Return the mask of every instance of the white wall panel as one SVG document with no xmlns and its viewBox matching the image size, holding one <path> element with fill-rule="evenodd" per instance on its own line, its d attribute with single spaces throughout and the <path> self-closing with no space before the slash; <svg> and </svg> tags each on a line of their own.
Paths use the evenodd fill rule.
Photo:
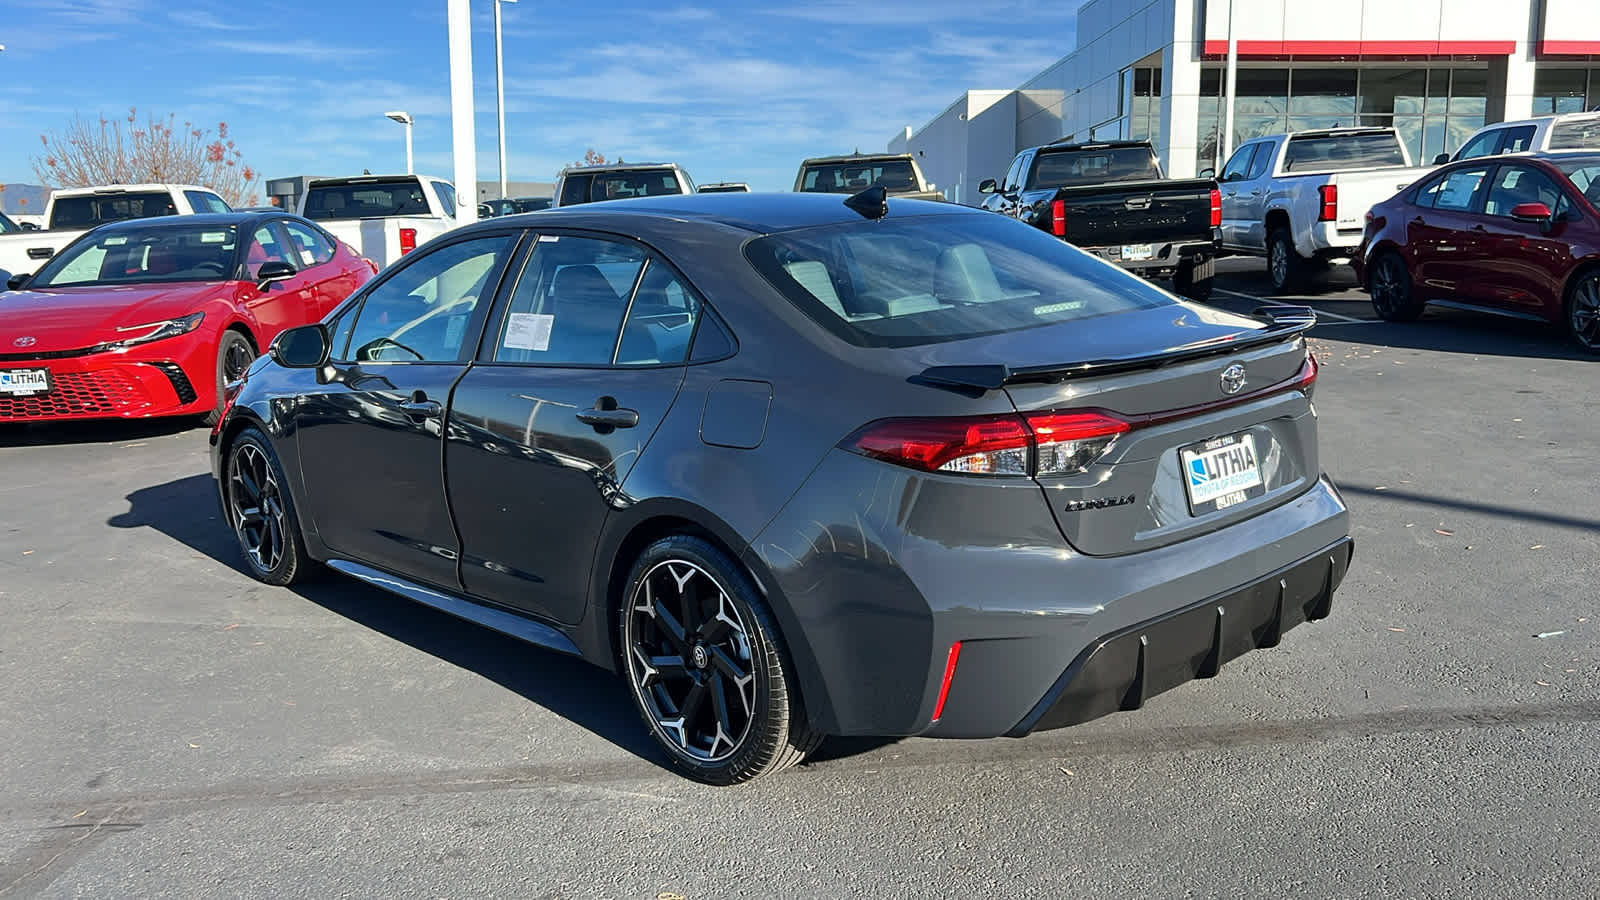
<svg viewBox="0 0 1600 900">
<path fill-rule="evenodd" d="M 1600 3 L 1595 0 L 1545 0 L 1543 39 L 1549 41 L 1575 41 L 1600 42 Z"/>
<path fill-rule="evenodd" d="M 1438 41 L 1440 22 L 1440 6 L 1437 0 L 1364 0 L 1362 8 L 1354 14 L 1362 23 L 1362 39 L 1374 41 Z"/>
</svg>

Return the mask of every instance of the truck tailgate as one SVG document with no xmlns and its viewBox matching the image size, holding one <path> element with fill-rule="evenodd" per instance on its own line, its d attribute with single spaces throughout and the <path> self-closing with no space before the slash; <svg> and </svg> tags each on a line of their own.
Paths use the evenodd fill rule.
<svg viewBox="0 0 1600 900">
<path fill-rule="evenodd" d="M 1363 172 L 1337 173 L 1327 176 L 1329 183 L 1337 188 L 1336 228 L 1340 230 L 1362 230 L 1365 226 L 1365 216 L 1372 206 L 1388 199 L 1411 184 L 1429 169 L 1397 168 Z"/>
<path fill-rule="evenodd" d="M 1055 198 L 1065 204 L 1065 240 L 1079 246 L 1107 246 L 1121 244 L 1148 243 L 1209 242 L 1211 238 L 1210 197 L 1213 181 L 1205 180 L 1129 182 L 1059 189 Z"/>
</svg>

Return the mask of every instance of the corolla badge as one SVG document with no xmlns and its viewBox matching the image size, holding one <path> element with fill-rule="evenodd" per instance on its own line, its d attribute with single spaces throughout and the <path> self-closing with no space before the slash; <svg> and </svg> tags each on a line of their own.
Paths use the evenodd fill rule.
<svg viewBox="0 0 1600 900">
<path fill-rule="evenodd" d="M 31 347 L 37 343 L 37 339 L 32 336 L 22 336 L 13 341 L 14 347 L 22 348 Z"/>
<path fill-rule="evenodd" d="M 1243 364 L 1235 363 L 1223 370 L 1220 376 L 1221 390 L 1228 395 L 1237 394 L 1244 386 L 1246 382 L 1246 370 Z"/>
</svg>

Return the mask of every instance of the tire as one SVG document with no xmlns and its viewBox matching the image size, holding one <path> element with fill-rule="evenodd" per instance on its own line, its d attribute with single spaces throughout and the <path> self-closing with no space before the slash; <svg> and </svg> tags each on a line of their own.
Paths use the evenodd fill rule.
<svg viewBox="0 0 1600 900">
<path fill-rule="evenodd" d="M 1180 266 L 1174 274 L 1173 279 L 1174 291 L 1185 298 L 1200 302 L 1208 301 L 1212 294 L 1214 276 L 1197 281 L 1192 280 L 1194 263 L 1187 263 Z"/>
<path fill-rule="evenodd" d="M 1563 308 L 1568 336 L 1579 348 L 1590 354 L 1600 354 L 1600 270 L 1591 269 L 1575 278 L 1569 286 Z"/>
<path fill-rule="evenodd" d="M 1375 311 L 1381 319 L 1392 322 L 1411 322 L 1419 318 L 1423 311 L 1424 304 L 1416 299 L 1413 282 L 1404 259 L 1394 252 L 1385 251 L 1374 258 L 1367 274 L 1367 287 Z"/>
<path fill-rule="evenodd" d="M 767 775 L 798 763 L 820 743 L 821 735 L 809 729 L 794 678 L 772 615 L 746 571 L 723 551 L 699 537 L 678 534 L 655 541 L 640 554 L 630 572 L 619 608 L 621 667 L 635 704 L 651 734 L 681 774 L 712 785 L 730 785 Z"/>
<path fill-rule="evenodd" d="M 1274 289 L 1278 293 L 1288 293 L 1300 288 L 1304 280 L 1306 261 L 1298 254 L 1288 228 L 1278 227 L 1269 234 L 1267 245 L 1268 273 Z"/>
<path fill-rule="evenodd" d="M 207 425 L 215 424 L 220 417 L 224 403 L 225 386 L 231 381 L 241 377 L 257 355 L 248 338 L 238 331 L 229 329 L 223 332 L 218 345 L 216 368 L 216 395 L 214 408 L 206 415 L 205 421 Z"/>
<path fill-rule="evenodd" d="M 287 489 L 282 466 L 267 437 L 252 425 L 239 433 L 228 448 L 221 489 L 224 518 L 234 532 L 250 574 L 262 582 L 277 586 L 287 586 L 306 580 L 312 563 L 306 551 L 293 501 Z"/>
</svg>

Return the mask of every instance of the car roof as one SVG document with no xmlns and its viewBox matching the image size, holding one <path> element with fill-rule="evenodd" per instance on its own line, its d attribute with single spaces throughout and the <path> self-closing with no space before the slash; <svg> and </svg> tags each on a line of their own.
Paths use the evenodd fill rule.
<svg viewBox="0 0 1600 900">
<path fill-rule="evenodd" d="M 176 215 L 123 219 L 98 225 L 95 231 L 112 231 L 191 226 L 205 227 L 210 226 L 242 225 L 268 219 L 285 218 L 307 223 L 316 224 L 297 215 L 284 211 L 237 211 L 228 213 L 211 213 L 187 215 Z"/>
<path fill-rule="evenodd" d="M 909 160 L 913 157 L 908 153 L 872 153 L 866 154 L 857 153 L 851 154 L 810 158 L 803 161 L 802 166 L 825 164 L 877 161 L 904 160 Z"/>
<path fill-rule="evenodd" d="M 574 174 L 657 169 L 675 169 L 679 168 L 675 163 L 644 162 L 627 164 L 622 163 L 568 167 L 562 170 L 561 175 Z"/>
<path fill-rule="evenodd" d="M 862 216 L 844 204 L 849 195 L 837 193 L 726 193 L 668 195 L 595 202 L 498 218 L 482 224 L 486 228 L 504 224 L 551 225 L 609 230 L 643 228 L 653 221 L 663 223 L 704 222 L 761 234 L 818 226 L 862 221 Z M 893 198 L 888 199 L 888 217 L 944 215 L 994 215 L 986 211 L 951 203 Z"/>
</svg>

